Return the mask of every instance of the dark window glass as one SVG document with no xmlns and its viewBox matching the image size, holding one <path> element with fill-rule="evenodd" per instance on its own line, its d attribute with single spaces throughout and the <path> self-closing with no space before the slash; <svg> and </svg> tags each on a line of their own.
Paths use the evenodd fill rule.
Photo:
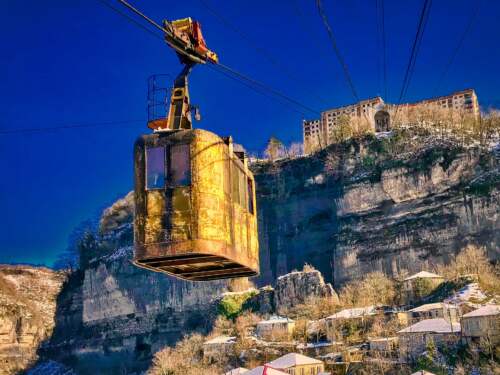
<svg viewBox="0 0 500 375">
<path fill-rule="evenodd" d="M 170 171 L 171 173 L 170 178 L 171 186 L 183 186 L 190 185 L 191 179 L 190 156 L 189 145 L 176 145 L 171 147 Z"/>
<path fill-rule="evenodd" d="M 239 183 L 239 174 L 241 173 L 235 162 L 233 162 L 231 166 L 231 174 L 232 196 L 233 202 L 240 204 Z"/>
<path fill-rule="evenodd" d="M 247 185 L 248 207 L 248 211 L 252 214 L 254 214 L 254 196 L 253 181 L 249 178 L 247 178 Z"/>
<path fill-rule="evenodd" d="M 246 190 L 247 190 L 246 183 L 246 177 L 244 173 L 240 170 L 239 175 L 239 185 L 240 201 L 240 205 L 245 209 L 249 209 L 245 206 L 247 205 Z"/>
<path fill-rule="evenodd" d="M 155 147 L 146 149 L 146 189 L 160 189 L 164 188 L 165 182 L 165 151 L 164 147 Z"/>
</svg>

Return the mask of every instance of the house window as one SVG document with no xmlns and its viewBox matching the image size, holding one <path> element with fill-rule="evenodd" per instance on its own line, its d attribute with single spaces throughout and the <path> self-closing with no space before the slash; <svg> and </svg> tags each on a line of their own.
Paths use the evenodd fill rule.
<svg viewBox="0 0 500 375">
<path fill-rule="evenodd" d="M 189 145 L 176 145 L 171 147 L 170 170 L 170 185 L 175 187 L 176 186 L 185 186 L 190 185 L 191 179 L 190 156 L 189 149 Z"/>
<path fill-rule="evenodd" d="M 159 189 L 163 189 L 165 185 L 165 176 L 166 172 L 165 155 L 165 147 L 153 147 L 146 149 L 146 189 L 149 190 Z"/>
</svg>

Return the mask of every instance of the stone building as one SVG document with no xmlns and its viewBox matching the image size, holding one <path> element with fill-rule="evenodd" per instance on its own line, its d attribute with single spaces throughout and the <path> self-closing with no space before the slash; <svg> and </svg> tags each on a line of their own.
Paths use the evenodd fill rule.
<svg viewBox="0 0 500 375">
<path fill-rule="evenodd" d="M 450 347 L 459 342 L 460 338 L 460 323 L 450 322 L 441 318 L 423 320 L 398 332 L 400 355 L 401 360 L 406 360 L 417 357 L 426 350 L 427 346 L 432 342 L 436 345 L 445 345 Z"/>
<path fill-rule="evenodd" d="M 462 316 L 461 323 L 463 337 L 467 340 L 474 341 L 478 341 L 482 339 L 489 339 L 494 344 L 500 343 L 500 305 L 487 305 Z"/>
<path fill-rule="evenodd" d="M 393 104 L 385 103 L 383 99 L 379 96 L 363 100 L 346 106 L 330 109 L 322 112 L 320 119 L 308 120 L 303 120 L 303 136 L 304 152 L 308 154 L 324 147 L 333 142 L 332 136 L 336 128 L 338 128 L 343 120 L 347 118 L 352 123 L 363 123 L 376 132 L 390 131 L 392 118 L 397 113 L 406 114 L 413 110 L 418 110 L 426 108 L 445 109 L 456 112 L 461 111 L 465 113 L 470 114 L 477 119 L 480 115 L 479 105 L 476 93 L 473 89 L 466 89 L 443 96 L 427 99 L 412 103 L 405 103 L 398 106 Z"/>
<path fill-rule="evenodd" d="M 403 289 L 406 295 L 406 298 L 410 301 L 424 297 L 427 295 L 440 285 L 445 280 L 442 276 L 426 271 L 422 271 L 403 279 Z"/>
<path fill-rule="evenodd" d="M 226 336 L 222 335 L 206 341 L 203 344 L 203 353 L 204 359 L 209 361 L 216 360 L 222 357 L 228 356 L 233 349 L 236 342 L 236 337 L 230 336 Z"/>
<path fill-rule="evenodd" d="M 261 338 L 274 340 L 280 338 L 280 339 L 287 338 L 291 336 L 295 327 L 295 322 L 291 319 L 285 317 L 273 316 L 270 319 L 261 321 L 257 323 L 256 330 L 256 335 Z"/>
<path fill-rule="evenodd" d="M 398 337 L 394 336 L 396 337 L 377 338 L 373 338 L 369 339 L 369 343 L 370 351 L 372 351 L 388 353 L 396 350 L 398 346 Z"/>
<path fill-rule="evenodd" d="M 458 308 L 453 305 L 440 302 L 438 303 L 431 303 L 422 305 L 407 311 L 409 322 L 414 322 L 426 319 L 441 318 L 451 321 L 458 322 Z"/>
<path fill-rule="evenodd" d="M 273 361 L 266 364 L 272 368 L 280 370 L 285 372 L 291 375 L 316 375 L 324 371 L 324 364 L 322 361 L 312 358 L 296 353 L 290 353 L 278 358 Z"/>
</svg>

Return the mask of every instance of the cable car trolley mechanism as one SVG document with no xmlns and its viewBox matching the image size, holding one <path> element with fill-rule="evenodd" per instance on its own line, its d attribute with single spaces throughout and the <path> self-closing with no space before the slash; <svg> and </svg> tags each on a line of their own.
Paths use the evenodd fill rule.
<svg viewBox="0 0 500 375">
<path fill-rule="evenodd" d="M 147 125 L 155 132 L 137 138 L 134 149 L 135 198 L 134 239 L 134 265 L 151 270 L 166 273 L 184 279 L 198 281 L 257 275 L 259 269 L 257 224 L 254 177 L 249 169 L 245 154 L 234 150 L 231 136 L 222 138 L 211 132 L 199 129 L 192 129 L 191 107 L 188 89 L 188 75 L 195 64 L 218 63 L 218 56 L 208 49 L 202 35 L 200 24 L 190 18 L 173 21 L 164 21 L 163 27 L 166 43 L 175 50 L 184 68 L 174 81 L 167 115 L 162 118 L 150 118 Z"/>
</svg>

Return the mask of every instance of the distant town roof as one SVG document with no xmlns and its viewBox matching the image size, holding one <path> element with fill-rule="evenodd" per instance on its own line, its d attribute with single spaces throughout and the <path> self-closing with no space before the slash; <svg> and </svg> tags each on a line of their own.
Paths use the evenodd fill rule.
<svg viewBox="0 0 500 375">
<path fill-rule="evenodd" d="M 236 368 L 235 368 L 223 374 L 226 375 L 239 375 L 248 373 L 249 370 L 245 368 L 240 367 Z"/>
<path fill-rule="evenodd" d="M 334 314 L 325 318 L 326 320 L 343 319 L 357 318 L 369 315 L 375 315 L 376 311 L 376 310 L 375 306 L 367 306 L 369 307 L 354 308 L 341 310 L 341 311 Z"/>
<path fill-rule="evenodd" d="M 236 337 L 232 336 L 228 336 L 222 335 L 220 336 L 218 336 L 210 340 L 204 342 L 204 344 L 209 344 L 207 345 L 216 344 L 235 343 L 236 341 Z"/>
<path fill-rule="evenodd" d="M 269 324 L 284 323 L 288 323 L 295 322 L 291 319 L 286 317 L 275 316 L 271 316 L 268 320 L 263 320 L 258 323 L 259 325 L 262 324 Z"/>
<path fill-rule="evenodd" d="M 463 315 L 463 318 L 475 317 L 486 316 L 491 316 L 500 314 L 500 305 L 487 305 L 480 308 L 469 313 Z"/>
<path fill-rule="evenodd" d="M 399 338 L 395 336 L 391 336 L 393 337 L 379 338 L 375 338 L 369 339 L 369 342 L 392 342 L 397 340 Z"/>
<path fill-rule="evenodd" d="M 444 304 L 441 302 L 437 302 L 439 303 L 431 303 L 422 305 L 417 307 L 410 310 L 407 311 L 409 312 L 423 312 L 432 310 L 439 309 L 443 308 Z"/>
<path fill-rule="evenodd" d="M 404 281 L 407 281 L 419 278 L 443 278 L 443 277 L 437 274 L 426 271 L 422 271 L 415 274 L 404 279 Z"/>
<path fill-rule="evenodd" d="M 301 343 L 297 345 L 297 349 L 309 349 L 318 348 L 327 347 L 335 345 L 339 345 L 342 343 L 336 342 L 318 342 L 314 343 L 305 343 L 307 344 Z"/>
<path fill-rule="evenodd" d="M 267 364 L 273 368 L 286 369 L 294 366 L 301 365 L 318 364 L 322 364 L 323 362 L 319 360 L 309 357 L 296 353 L 289 353 L 271 362 Z"/>
<path fill-rule="evenodd" d="M 253 369 L 249 371 L 244 373 L 246 375 L 264 375 L 262 374 L 269 375 L 290 375 L 285 372 L 280 371 L 276 369 L 270 367 L 266 365 L 267 366 L 260 366 Z"/>
<path fill-rule="evenodd" d="M 436 318 L 434 319 L 429 319 L 423 320 L 404 329 L 399 331 L 398 333 L 423 333 L 427 332 L 434 333 L 452 333 L 459 332 L 461 328 L 459 323 L 452 323 L 442 318 Z"/>
</svg>

